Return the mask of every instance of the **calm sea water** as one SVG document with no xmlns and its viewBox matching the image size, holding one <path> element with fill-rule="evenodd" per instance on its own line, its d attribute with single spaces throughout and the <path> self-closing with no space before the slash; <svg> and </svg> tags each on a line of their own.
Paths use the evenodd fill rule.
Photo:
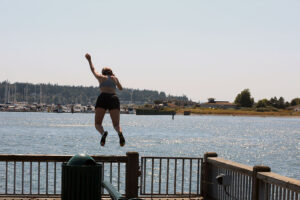
<svg viewBox="0 0 300 200">
<path fill-rule="evenodd" d="M 126 141 L 125 147 L 120 147 L 117 135 L 113 128 L 109 115 L 105 116 L 104 126 L 109 132 L 105 148 L 99 145 L 100 136 L 94 128 L 94 114 L 68 114 L 46 113 L 10 113 L 0 112 L 0 153 L 4 154 L 74 154 L 81 153 L 105 155 L 125 155 L 127 151 L 137 151 L 142 156 L 193 156 L 202 157 L 205 152 L 210 151 L 217 152 L 220 157 L 251 166 L 259 164 L 270 166 L 273 172 L 300 180 L 300 118 L 262 117 L 212 116 L 175 116 L 175 120 L 171 120 L 171 116 L 149 116 L 121 115 L 121 123 Z"/>
</svg>

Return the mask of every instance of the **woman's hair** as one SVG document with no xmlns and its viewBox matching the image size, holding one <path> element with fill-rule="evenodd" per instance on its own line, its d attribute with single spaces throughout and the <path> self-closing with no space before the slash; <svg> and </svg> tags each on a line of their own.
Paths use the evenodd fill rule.
<svg viewBox="0 0 300 200">
<path fill-rule="evenodd" d="M 107 75 L 111 76 L 114 75 L 111 69 L 112 68 L 104 67 L 102 70 L 102 75 Z"/>
</svg>

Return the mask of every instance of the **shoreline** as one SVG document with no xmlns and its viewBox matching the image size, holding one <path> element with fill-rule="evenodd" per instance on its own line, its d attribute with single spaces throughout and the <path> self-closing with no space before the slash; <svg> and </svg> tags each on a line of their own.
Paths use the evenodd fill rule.
<svg viewBox="0 0 300 200">
<path fill-rule="evenodd" d="M 279 117 L 296 118 L 300 118 L 300 114 L 298 115 L 267 115 L 251 114 L 219 114 L 213 113 L 211 114 L 207 113 L 203 114 L 195 113 L 191 113 L 190 116 L 199 116 L 203 115 L 220 116 L 226 116 L 237 117 L 235 116 L 240 117 L 244 117 L 242 116 L 247 117 Z M 176 113 L 176 115 L 185 115 L 182 113 Z"/>
<path fill-rule="evenodd" d="M 184 113 L 181 109 L 180 111 L 176 112 L 175 117 L 176 115 L 189 116 L 199 116 L 203 115 L 220 116 L 229 116 L 233 117 L 238 116 L 238 117 L 242 116 L 247 117 L 276 117 L 295 118 L 300 118 L 300 112 L 297 112 L 297 113 L 293 115 L 286 113 L 277 113 L 279 114 L 273 113 L 268 113 L 270 114 L 262 113 L 250 113 L 252 114 L 246 113 L 209 113 L 205 112 L 203 113 L 191 112 L 190 115 L 184 115 Z M 64 113 L 50 112 L 32 111 L 0 111 L 0 113 L 48 113 L 67 114 L 73 114 L 68 112 Z M 75 112 L 77 113 L 72 113 L 75 114 L 81 113 L 84 114 L 95 114 L 92 112 Z M 120 114 L 131 115 L 135 115 L 137 114 L 132 114 L 122 113 Z M 160 116 L 162 115 L 157 115 Z"/>
<path fill-rule="evenodd" d="M 206 115 L 225 116 L 246 116 L 251 117 L 249 116 L 262 117 L 290 117 L 295 118 L 293 117 L 299 118 L 300 116 L 300 112 L 290 111 L 266 112 L 262 112 L 243 110 L 210 110 L 204 109 L 206 110 L 200 110 L 196 109 L 195 111 L 194 109 L 188 110 L 184 109 L 180 109 L 176 111 L 176 115 L 184 115 L 184 111 L 189 111 L 190 113 L 190 115 Z"/>
</svg>

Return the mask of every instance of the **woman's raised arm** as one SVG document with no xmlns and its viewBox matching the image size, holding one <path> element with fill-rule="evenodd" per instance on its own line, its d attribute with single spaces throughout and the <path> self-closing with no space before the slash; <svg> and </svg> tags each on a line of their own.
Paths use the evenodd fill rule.
<svg viewBox="0 0 300 200">
<path fill-rule="evenodd" d="M 89 63 L 90 67 L 91 70 L 94 76 L 98 79 L 102 78 L 101 77 L 101 73 L 100 75 L 98 72 L 97 73 L 93 65 L 90 54 L 87 53 L 85 56 Z"/>
</svg>

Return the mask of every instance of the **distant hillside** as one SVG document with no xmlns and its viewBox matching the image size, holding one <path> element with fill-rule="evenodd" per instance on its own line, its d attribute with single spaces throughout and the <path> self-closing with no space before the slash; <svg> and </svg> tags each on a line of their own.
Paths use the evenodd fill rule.
<svg viewBox="0 0 300 200">
<path fill-rule="evenodd" d="M 18 102 L 23 102 L 34 103 L 32 102 L 51 104 L 64 104 L 79 103 L 85 105 L 90 104 L 94 104 L 99 94 L 99 87 L 68 86 L 62 86 L 55 84 L 42 84 L 20 83 L 14 83 L 12 84 L 6 81 L 0 83 L 0 103 L 11 102 L 17 101 Z M 185 96 L 178 96 L 166 95 L 165 92 L 161 92 L 150 90 L 144 90 L 130 89 L 126 88 L 121 91 L 118 91 L 118 95 L 120 99 L 121 103 L 126 104 L 132 103 L 136 104 L 153 103 L 154 100 L 173 100 L 188 101 L 188 98 Z"/>
</svg>

